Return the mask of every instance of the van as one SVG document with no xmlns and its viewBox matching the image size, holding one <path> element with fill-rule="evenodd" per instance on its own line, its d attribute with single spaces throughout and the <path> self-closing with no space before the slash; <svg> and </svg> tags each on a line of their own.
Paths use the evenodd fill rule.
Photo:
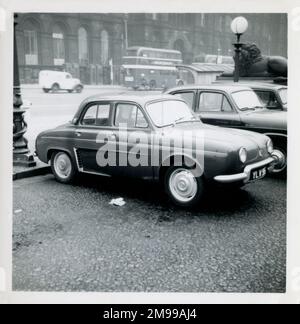
<svg viewBox="0 0 300 324">
<path fill-rule="evenodd" d="M 83 89 L 83 86 L 78 78 L 73 78 L 71 74 L 66 72 L 54 71 L 50 71 L 44 70 L 39 72 L 39 85 L 43 90 L 46 94 L 50 91 L 54 93 L 59 91 L 62 90 L 68 91 L 69 93 L 74 92 L 81 93 Z"/>
</svg>

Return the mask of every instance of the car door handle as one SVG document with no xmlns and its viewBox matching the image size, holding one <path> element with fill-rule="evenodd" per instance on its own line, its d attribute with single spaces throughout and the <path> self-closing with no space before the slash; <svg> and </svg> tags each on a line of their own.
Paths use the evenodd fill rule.
<svg viewBox="0 0 300 324">
<path fill-rule="evenodd" d="M 75 132 L 75 134 L 77 137 L 81 137 L 82 133 L 80 132 Z"/>
</svg>

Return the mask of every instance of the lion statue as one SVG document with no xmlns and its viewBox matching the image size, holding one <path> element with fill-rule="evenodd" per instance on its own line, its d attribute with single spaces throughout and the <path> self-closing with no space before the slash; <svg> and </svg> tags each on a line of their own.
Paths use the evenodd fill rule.
<svg viewBox="0 0 300 324">
<path fill-rule="evenodd" d="M 287 77 L 287 59 L 283 57 L 279 56 L 266 56 L 262 55 L 260 50 L 255 43 L 246 43 L 242 45 L 239 61 L 240 76 L 244 77 L 255 76 L 264 76 L 283 77 Z"/>
</svg>

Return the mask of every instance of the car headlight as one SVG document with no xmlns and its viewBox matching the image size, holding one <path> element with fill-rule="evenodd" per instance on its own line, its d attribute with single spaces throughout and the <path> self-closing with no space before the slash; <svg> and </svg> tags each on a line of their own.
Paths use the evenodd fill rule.
<svg viewBox="0 0 300 324">
<path fill-rule="evenodd" d="M 272 154 L 274 150 L 274 148 L 273 143 L 271 139 L 269 139 L 267 143 L 267 150 L 269 154 Z"/>
<path fill-rule="evenodd" d="M 245 148 L 241 148 L 239 151 L 239 157 L 241 162 L 244 163 L 247 161 L 247 150 Z"/>
</svg>

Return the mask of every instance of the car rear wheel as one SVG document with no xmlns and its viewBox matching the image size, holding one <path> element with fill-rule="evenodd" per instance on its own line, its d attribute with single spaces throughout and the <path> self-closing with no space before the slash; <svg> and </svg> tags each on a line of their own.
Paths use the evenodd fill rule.
<svg viewBox="0 0 300 324">
<path fill-rule="evenodd" d="M 43 91 L 46 93 L 50 92 L 49 91 L 49 89 L 43 88 Z"/>
<path fill-rule="evenodd" d="M 73 181 L 76 175 L 76 170 L 73 162 L 71 158 L 67 153 L 59 151 L 52 153 L 51 160 L 51 168 L 56 180 L 62 183 L 69 183 Z"/>
<path fill-rule="evenodd" d="M 155 80 L 151 80 L 149 84 L 151 90 L 152 90 L 156 89 L 157 85 Z"/>
<path fill-rule="evenodd" d="M 198 205 L 200 202 L 204 192 L 204 182 L 202 177 L 195 177 L 193 173 L 189 168 L 185 167 L 172 167 L 167 170 L 165 177 L 165 189 L 172 202 L 177 205 L 183 207 L 192 207 Z"/>
<path fill-rule="evenodd" d="M 75 90 L 77 93 L 81 93 L 83 89 L 84 88 L 80 85 L 76 86 Z"/>
</svg>

